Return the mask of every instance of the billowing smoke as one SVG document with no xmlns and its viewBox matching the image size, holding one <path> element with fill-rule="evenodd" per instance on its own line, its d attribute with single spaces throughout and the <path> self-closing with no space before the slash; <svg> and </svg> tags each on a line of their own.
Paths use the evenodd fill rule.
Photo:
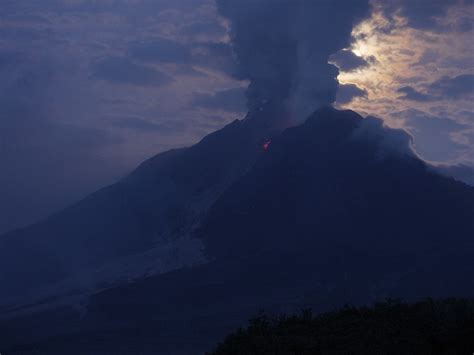
<svg viewBox="0 0 474 355">
<path fill-rule="evenodd" d="M 269 106 L 285 108 L 292 119 L 301 120 L 319 107 L 332 104 L 335 100 L 338 85 L 337 81 L 338 69 L 327 61 L 331 54 L 349 46 L 353 26 L 370 13 L 368 0 L 217 0 L 219 12 L 231 21 L 231 34 L 235 56 L 238 63 L 240 77 L 251 81 L 247 92 L 248 107 L 251 113 Z"/>
</svg>

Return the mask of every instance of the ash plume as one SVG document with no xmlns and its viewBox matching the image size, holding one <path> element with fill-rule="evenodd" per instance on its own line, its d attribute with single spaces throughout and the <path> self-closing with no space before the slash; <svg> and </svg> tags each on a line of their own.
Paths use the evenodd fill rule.
<svg viewBox="0 0 474 355">
<path fill-rule="evenodd" d="M 327 61 L 330 55 L 350 45 L 352 27 L 370 13 L 368 0 L 217 0 L 219 13 L 231 21 L 231 38 L 240 78 L 249 80 L 250 84 L 246 93 L 248 108 L 251 113 L 270 108 L 284 109 L 289 121 L 299 121 L 321 106 L 331 105 L 335 100 L 338 84 L 337 79 L 338 69 Z"/>
</svg>

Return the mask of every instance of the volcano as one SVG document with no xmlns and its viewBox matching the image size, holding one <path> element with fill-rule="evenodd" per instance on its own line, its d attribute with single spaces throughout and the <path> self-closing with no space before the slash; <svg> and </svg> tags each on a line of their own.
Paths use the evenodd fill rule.
<svg viewBox="0 0 474 355">
<path fill-rule="evenodd" d="M 436 172 L 408 148 L 409 138 L 402 133 L 382 127 L 352 111 L 341 111 L 328 107 L 316 111 L 301 125 L 276 131 L 263 119 L 252 117 L 235 122 L 208 136 L 195 146 L 163 153 L 147 161 L 122 181 L 97 193 L 39 224 L 0 237 L 0 280 L 3 286 L 0 328 L 2 351 L 15 350 L 71 353 L 71 343 L 79 353 L 120 350 L 129 352 L 192 353 L 208 350 L 220 337 L 242 324 L 259 310 L 278 312 L 312 308 L 318 312 L 347 304 L 367 304 L 390 297 L 411 300 L 427 297 L 474 297 L 474 286 L 471 281 L 474 274 L 474 188 Z M 42 328 L 33 333 L 28 330 L 39 324 Z"/>
</svg>

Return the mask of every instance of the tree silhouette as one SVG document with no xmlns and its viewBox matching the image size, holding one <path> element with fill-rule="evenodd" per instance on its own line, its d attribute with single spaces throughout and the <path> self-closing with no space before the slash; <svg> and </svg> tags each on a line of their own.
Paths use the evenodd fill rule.
<svg viewBox="0 0 474 355">
<path fill-rule="evenodd" d="M 228 336 L 211 354 L 218 355 L 224 354 L 229 355 L 273 354 L 278 355 L 301 354 L 442 354 L 472 354 L 474 350 L 474 300 L 456 299 L 434 300 L 428 299 L 411 304 L 397 300 L 388 300 L 370 307 L 354 307 L 348 306 L 333 312 L 315 315 L 308 309 L 299 314 L 274 317 L 262 313 L 250 320 L 247 328 L 238 330 Z"/>
</svg>

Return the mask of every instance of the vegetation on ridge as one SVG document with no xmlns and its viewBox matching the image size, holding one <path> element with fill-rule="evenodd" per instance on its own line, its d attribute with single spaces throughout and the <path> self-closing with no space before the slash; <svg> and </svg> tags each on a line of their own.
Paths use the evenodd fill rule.
<svg viewBox="0 0 474 355">
<path fill-rule="evenodd" d="M 233 355 L 270 354 L 274 355 L 305 354 L 408 354 L 472 354 L 474 350 L 474 300 L 456 299 L 434 300 L 429 299 L 410 304 L 392 300 L 376 304 L 372 307 L 346 307 L 333 312 L 316 315 L 307 310 L 297 315 L 287 315 L 276 317 L 267 316 L 263 313 L 250 320 L 249 325 L 246 329 L 240 329 L 229 335 L 225 339 L 211 354 L 216 355 Z"/>
</svg>

